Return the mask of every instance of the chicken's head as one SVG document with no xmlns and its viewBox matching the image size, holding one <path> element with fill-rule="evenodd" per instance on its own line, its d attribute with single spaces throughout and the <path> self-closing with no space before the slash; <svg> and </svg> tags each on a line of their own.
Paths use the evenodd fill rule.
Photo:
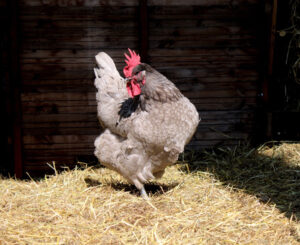
<svg viewBox="0 0 300 245">
<path fill-rule="evenodd" d="M 141 64 L 140 60 L 140 56 L 133 51 L 129 49 L 128 48 L 130 56 L 125 53 L 126 60 L 125 61 L 127 65 L 127 66 L 124 67 L 123 72 L 125 76 L 127 79 L 127 85 L 126 85 L 128 93 L 131 97 L 134 97 L 140 94 L 141 94 L 141 89 L 140 85 L 145 83 L 145 79 L 144 77 L 140 78 L 139 75 L 140 74 L 134 74 L 132 73 L 134 68 L 140 64 Z"/>
</svg>

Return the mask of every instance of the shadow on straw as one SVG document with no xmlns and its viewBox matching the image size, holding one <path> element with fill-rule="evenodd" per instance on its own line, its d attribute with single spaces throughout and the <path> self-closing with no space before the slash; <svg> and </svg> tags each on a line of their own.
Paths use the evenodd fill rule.
<svg viewBox="0 0 300 245">
<path fill-rule="evenodd" d="M 176 187 L 179 183 L 169 184 L 170 185 L 151 183 L 146 183 L 144 186 L 147 193 L 151 195 L 162 195 Z M 135 186 L 131 184 L 121 183 L 105 183 L 105 185 L 108 185 L 112 188 L 117 191 L 123 191 L 128 192 L 133 195 L 140 196 L 140 192 L 139 191 Z M 89 178 L 85 178 L 85 181 L 88 187 L 93 187 L 103 185 L 103 183 L 97 180 L 96 180 Z"/>
<path fill-rule="evenodd" d="M 188 153 L 185 157 L 183 167 L 188 161 L 188 168 L 182 170 L 189 172 L 195 172 L 199 171 L 212 173 L 215 177 L 225 185 L 229 185 L 236 189 L 242 190 L 247 193 L 256 196 L 262 202 L 276 204 L 276 207 L 289 218 L 295 218 L 300 221 L 300 161 L 296 161 L 290 158 L 291 155 L 297 156 L 300 152 L 300 145 L 283 144 L 277 145 L 264 146 L 257 148 L 252 148 L 248 146 L 226 147 L 219 148 L 197 152 Z"/>
</svg>

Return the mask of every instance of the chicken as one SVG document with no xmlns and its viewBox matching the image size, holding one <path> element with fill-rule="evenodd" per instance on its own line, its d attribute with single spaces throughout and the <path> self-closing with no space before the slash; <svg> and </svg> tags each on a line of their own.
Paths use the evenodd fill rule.
<svg viewBox="0 0 300 245">
<path fill-rule="evenodd" d="M 95 155 L 104 166 L 116 171 L 139 189 L 143 198 L 147 199 L 147 194 L 144 188 L 144 183 L 152 179 L 161 177 L 166 167 L 175 163 L 194 133 L 200 120 L 196 108 L 179 90 L 171 81 L 147 64 L 140 62 L 140 57 L 133 51 L 129 50 L 131 57 L 125 53 L 127 66 L 123 69 L 126 79 L 122 78 L 117 70 L 113 61 L 106 53 L 100 52 L 96 57 L 97 68 L 95 68 L 95 85 L 98 91 L 96 95 L 98 116 L 99 122 L 105 130 L 95 141 Z"/>
</svg>

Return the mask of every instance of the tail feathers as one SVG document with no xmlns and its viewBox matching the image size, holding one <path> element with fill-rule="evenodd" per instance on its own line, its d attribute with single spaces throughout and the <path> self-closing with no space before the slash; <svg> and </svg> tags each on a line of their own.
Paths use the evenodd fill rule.
<svg viewBox="0 0 300 245">
<path fill-rule="evenodd" d="M 110 56 L 103 52 L 99 52 L 95 57 L 98 68 L 95 68 L 94 71 L 96 79 L 95 80 L 95 85 L 99 92 L 108 93 L 123 93 L 119 91 L 126 91 L 125 87 L 126 88 L 124 80 L 120 75 L 116 68 L 116 67 L 113 60 L 112 60 Z"/>
<path fill-rule="evenodd" d="M 98 68 L 99 66 L 100 72 L 104 71 L 102 72 L 108 73 L 112 76 L 116 77 L 120 77 L 120 75 L 116 68 L 116 67 L 113 61 L 109 55 L 108 55 L 104 52 L 99 52 L 95 57 Z"/>
</svg>

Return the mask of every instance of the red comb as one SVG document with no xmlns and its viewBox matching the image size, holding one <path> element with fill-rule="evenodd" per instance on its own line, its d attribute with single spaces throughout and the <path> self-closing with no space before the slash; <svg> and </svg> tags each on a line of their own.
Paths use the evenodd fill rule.
<svg viewBox="0 0 300 245">
<path fill-rule="evenodd" d="M 123 70 L 125 77 L 130 77 L 132 72 L 132 69 L 136 66 L 141 63 L 140 60 L 140 56 L 130 49 L 128 47 L 128 49 L 130 56 L 125 53 L 124 54 L 126 58 L 125 63 L 126 61 L 127 66 L 125 66 Z"/>
</svg>

